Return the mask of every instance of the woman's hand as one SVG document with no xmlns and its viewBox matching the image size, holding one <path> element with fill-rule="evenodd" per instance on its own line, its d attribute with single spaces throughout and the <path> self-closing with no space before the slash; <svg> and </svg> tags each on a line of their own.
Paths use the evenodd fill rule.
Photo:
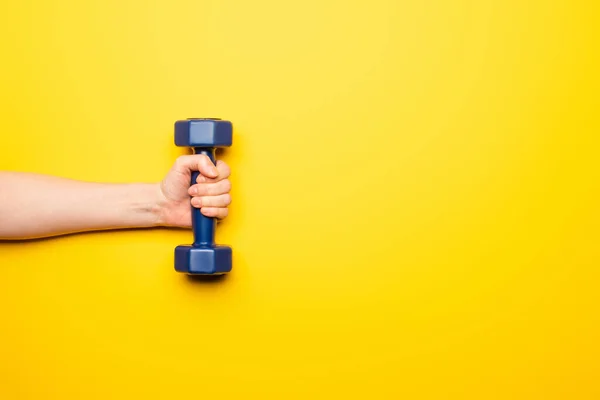
<svg viewBox="0 0 600 400">
<path fill-rule="evenodd" d="M 191 205 L 200 209 L 203 215 L 220 219 L 226 218 L 228 214 L 228 207 L 231 202 L 231 183 L 229 179 L 230 173 L 230 168 L 225 162 L 218 160 L 215 166 L 206 155 L 185 155 L 179 157 L 160 184 L 159 217 L 159 225 L 185 227 L 191 227 Z M 200 171 L 196 184 L 191 185 L 191 176 L 194 171 Z"/>
</svg>

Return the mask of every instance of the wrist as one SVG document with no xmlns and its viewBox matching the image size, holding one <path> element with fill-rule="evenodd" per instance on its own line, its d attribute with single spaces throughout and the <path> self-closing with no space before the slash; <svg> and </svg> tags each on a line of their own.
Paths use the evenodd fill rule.
<svg viewBox="0 0 600 400">
<path fill-rule="evenodd" d="M 167 217 L 167 204 L 168 202 L 162 188 L 162 183 L 156 183 L 152 185 L 152 205 L 150 209 L 154 226 L 163 226 L 167 225 L 168 218 Z"/>
<path fill-rule="evenodd" d="M 151 183 L 137 183 L 124 186 L 126 192 L 124 201 L 127 209 L 127 215 L 122 222 L 125 226 L 140 227 L 155 227 L 160 225 L 161 219 L 161 215 L 162 203 L 159 185 Z"/>
</svg>

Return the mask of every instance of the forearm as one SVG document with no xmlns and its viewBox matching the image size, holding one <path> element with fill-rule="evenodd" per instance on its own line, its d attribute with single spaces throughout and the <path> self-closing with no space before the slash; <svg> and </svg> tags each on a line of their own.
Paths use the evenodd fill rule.
<svg viewBox="0 0 600 400">
<path fill-rule="evenodd" d="M 134 183 L 128 184 L 116 184 L 84 182 L 51 176 L 24 173 L 0 172 L 0 239 L 24 239 L 44 237 L 85 231 L 140 227 L 151 227 L 159 224 L 159 208 L 160 190 L 157 184 Z"/>
</svg>

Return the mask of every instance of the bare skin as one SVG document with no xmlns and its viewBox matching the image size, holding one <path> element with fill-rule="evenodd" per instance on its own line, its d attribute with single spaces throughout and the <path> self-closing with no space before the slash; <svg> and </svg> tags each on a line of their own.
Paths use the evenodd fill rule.
<svg viewBox="0 0 600 400">
<path fill-rule="evenodd" d="M 228 216 L 228 207 L 231 202 L 230 168 L 225 162 L 218 160 L 215 167 L 207 156 L 201 155 L 186 155 L 178 158 L 161 182 L 153 183 L 127 183 L 123 184 L 87 182 L 40 174 L 17 172 L 0 172 L 0 240 L 19 240 L 41 238 L 79 232 L 131 228 L 174 227 L 191 228 L 191 206 L 199 208 L 204 215 L 222 220 Z M 192 171 L 200 171 L 197 183 L 190 186 Z"/>
</svg>

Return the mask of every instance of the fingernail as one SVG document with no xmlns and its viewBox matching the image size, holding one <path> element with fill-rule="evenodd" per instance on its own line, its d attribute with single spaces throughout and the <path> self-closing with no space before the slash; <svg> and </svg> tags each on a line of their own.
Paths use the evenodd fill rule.
<svg viewBox="0 0 600 400">
<path fill-rule="evenodd" d="M 199 175 L 196 181 L 198 182 L 196 183 L 202 183 L 206 181 L 206 179 L 203 175 Z"/>
<path fill-rule="evenodd" d="M 198 193 L 198 189 L 196 187 L 192 187 L 190 190 L 190 192 L 193 196 L 194 195 Z"/>
</svg>

